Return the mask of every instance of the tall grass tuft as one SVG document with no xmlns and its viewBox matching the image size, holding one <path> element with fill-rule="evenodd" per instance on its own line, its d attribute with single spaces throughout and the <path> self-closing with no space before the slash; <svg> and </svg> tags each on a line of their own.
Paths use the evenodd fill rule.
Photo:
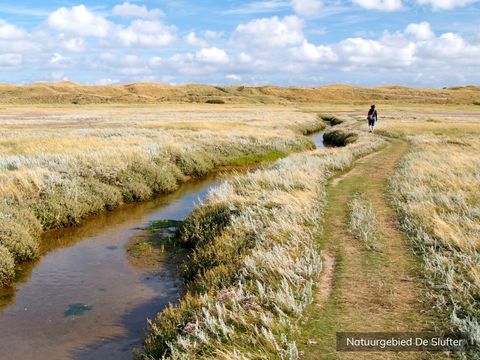
<svg viewBox="0 0 480 360">
<path fill-rule="evenodd" d="M 355 195 L 349 203 L 349 217 L 350 229 L 354 237 L 363 243 L 364 246 L 369 250 L 381 250 L 380 237 L 378 231 L 378 224 L 374 209 L 370 201 L 363 196 L 359 195 Z"/>
</svg>

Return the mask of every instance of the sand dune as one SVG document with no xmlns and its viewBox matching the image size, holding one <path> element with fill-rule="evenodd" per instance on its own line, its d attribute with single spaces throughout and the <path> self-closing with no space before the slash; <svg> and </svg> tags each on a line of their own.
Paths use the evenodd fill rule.
<svg viewBox="0 0 480 360">
<path fill-rule="evenodd" d="M 0 104 L 136 104 L 150 104 L 170 102 L 175 103 L 204 103 L 209 100 L 222 100 L 226 103 L 241 104 L 262 104 L 327 103 L 363 103 L 373 101 L 380 103 L 397 102 L 417 104 L 480 104 L 480 87 L 471 86 L 436 89 L 411 88 L 399 86 L 369 87 L 358 87 L 347 85 L 332 85 L 317 87 L 287 87 L 265 86 L 259 87 L 237 86 L 221 87 L 206 85 L 191 84 L 174 86 L 160 83 L 131 83 L 107 86 L 88 86 L 67 81 L 54 83 L 38 83 L 23 85 L 0 84 Z"/>
</svg>

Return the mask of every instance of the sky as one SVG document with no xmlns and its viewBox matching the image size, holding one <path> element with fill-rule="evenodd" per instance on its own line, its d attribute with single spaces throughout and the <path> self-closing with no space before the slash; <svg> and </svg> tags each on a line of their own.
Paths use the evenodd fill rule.
<svg viewBox="0 0 480 360">
<path fill-rule="evenodd" d="M 68 80 L 85 84 L 100 85 L 144 81 L 174 84 L 197 83 L 220 85 L 251 85 L 314 86 L 339 83 L 365 86 L 382 85 L 400 85 L 426 87 L 480 84 L 480 0 L 267 0 L 263 1 L 213 0 L 78 0 L 26 0 L 20 1 L 0 0 L 0 82 L 21 84 L 43 81 L 61 81 Z"/>
</svg>

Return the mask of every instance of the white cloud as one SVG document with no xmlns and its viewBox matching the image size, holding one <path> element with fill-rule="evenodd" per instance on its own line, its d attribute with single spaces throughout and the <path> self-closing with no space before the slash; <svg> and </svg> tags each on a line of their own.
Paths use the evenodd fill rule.
<svg viewBox="0 0 480 360">
<path fill-rule="evenodd" d="M 97 85 L 102 86 L 106 86 L 115 84 L 120 83 L 120 80 L 116 79 L 107 78 L 103 78 L 103 79 L 96 80 L 94 84 Z"/>
<path fill-rule="evenodd" d="M 249 46 L 255 45 L 262 48 L 275 47 L 282 47 L 300 44 L 304 39 L 303 30 L 304 22 L 296 16 L 287 16 L 282 19 L 280 19 L 276 16 L 269 18 L 256 19 L 244 24 L 238 25 L 235 31 L 236 38 L 242 43 L 246 44 Z"/>
<path fill-rule="evenodd" d="M 64 49 L 71 52 L 80 52 L 84 50 L 85 48 L 85 42 L 83 38 L 65 38 L 61 36 L 61 44 Z"/>
<path fill-rule="evenodd" d="M 12 54 L 8 53 L 6 54 L 0 54 L 0 68 L 14 68 L 21 67 L 23 64 L 23 56 L 20 54 Z"/>
<path fill-rule="evenodd" d="M 59 53 L 54 53 L 51 57 L 49 61 L 49 64 L 55 66 L 63 66 L 68 64 L 69 62 L 69 58 L 66 57 Z"/>
<path fill-rule="evenodd" d="M 21 39 L 26 37 L 27 33 L 23 30 L 14 25 L 8 23 L 3 20 L 0 19 L 0 40 L 16 40 Z"/>
<path fill-rule="evenodd" d="M 417 0 L 417 3 L 421 5 L 431 5 L 433 9 L 438 10 L 448 10 L 452 9 L 456 7 L 461 7 L 478 2 L 480 0 Z"/>
<path fill-rule="evenodd" d="M 134 47 L 134 46 L 150 48 L 166 46 L 172 43 L 176 37 L 175 33 L 176 29 L 175 27 L 166 25 L 158 21 L 140 20 L 134 20 L 129 26 L 125 28 L 118 26 L 115 31 L 114 36 L 121 45 L 127 47 Z"/>
<path fill-rule="evenodd" d="M 257 1 L 248 3 L 241 7 L 225 11 L 224 14 L 229 15 L 242 15 L 257 14 L 266 12 L 270 12 L 283 9 L 289 6 L 289 4 L 287 1 L 277 0 L 269 0 L 265 1 Z"/>
<path fill-rule="evenodd" d="M 435 35 L 432 30 L 430 24 L 427 22 L 420 22 L 422 23 L 408 25 L 406 29 L 405 28 L 405 33 L 411 35 L 417 40 L 422 41 L 429 40 L 435 37 Z"/>
<path fill-rule="evenodd" d="M 242 80 L 242 77 L 238 75 L 234 74 L 230 74 L 226 76 L 226 79 L 231 81 L 238 82 Z"/>
<path fill-rule="evenodd" d="M 31 79 L 32 75 L 39 79 L 60 79 L 73 76 L 75 80 L 96 83 L 91 77 L 98 76 L 98 84 L 107 84 L 111 81 L 139 81 L 143 79 L 172 79 L 178 82 L 231 82 L 252 81 L 256 83 L 271 82 L 287 84 L 307 84 L 317 82 L 344 82 L 350 79 L 371 83 L 383 81 L 414 84 L 418 82 L 429 86 L 459 79 L 474 83 L 480 81 L 480 40 L 465 24 L 462 29 L 467 35 L 453 32 L 435 33 L 428 22 L 412 23 L 402 30 L 387 32 L 375 37 L 376 32 L 356 33 L 334 42 L 326 42 L 324 37 L 313 40 L 318 33 L 313 30 L 318 24 L 305 30 L 304 20 L 318 10 L 322 17 L 332 4 L 347 3 L 342 0 L 324 1 L 324 8 L 314 8 L 311 1 L 297 1 L 297 15 L 259 18 L 238 25 L 232 33 L 199 30 L 183 33 L 181 38 L 176 27 L 139 13 L 125 24 L 123 19 L 105 18 L 82 5 L 59 9 L 50 14 L 43 26 L 32 27 L 32 32 L 17 25 L 0 20 L 0 70 L 0 80 L 20 82 Z M 400 0 L 351 0 L 377 10 L 392 10 L 402 4 Z M 417 0 L 438 7 L 452 6 L 452 1 L 437 1 Z M 292 8 L 295 0 L 279 0 L 267 6 L 283 6 L 280 2 L 286 2 L 285 9 Z M 466 4 L 465 0 L 454 2 L 456 6 Z M 109 53 L 99 54 L 101 48 L 109 49 Z M 189 45 L 196 48 L 189 51 Z"/>
<path fill-rule="evenodd" d="M 246 64 L 252 62 L 253 59 L 252 56 L 244 52 L 242 52 L 238 55 L 238 59 L 241 63 L 245 63 Z"/>
<path fill-rule="evenodd" d="M 353 2 L 354 3 L 358 5 L 367 9 L 383 11 L 396 11 L 402 9 L 403 5 L 401 0 L 352 0 Z"/>
<path fill-rule="evenodd" d="M 420 59 L 429 60 L 435 63 L 449 64 L 453 67 L 457 67 L 464 64 L 475 65 L 479 64 L 478 60 L 480 57 L 480 45 L 467 42 L 464 38 L 457 34 L 451 33 L 446 33 L 428 42 L 424 42 L 418 45 L 417 55 Z"/>
<path fill-rule="evenodd" d="M 349 38 L 342 41 L 338 44 L 339 57 L 347 61 L 346 65 L 352 67 L 366 67 L 374 65 L 382 69 L 393 67 L 401 67 L 410 66 L 414 62 L 415 44 L 407 41 L 402 37 L 390 37 L 388 35 L 379 40 L 374 40 L 359 38 Z"/>
<path fill-rule="evenodd" d="M 203 39 L 198 37 L 195 32 L 189 32 L 184 38 L 185 42 L 188 44 L 193 46 L 202 48 L 203 47 L 207 47 L 208 45 L 208 43 Z"/>
<path fill-rule="evenodd" d="M 91 12 L 83 5 L 79 5 L 71 8 L 61 7 L 49 15 L 47 22 L 48 25 L 51 29 L 72 34 L 79 36 L 85 36 L 106 37 L 112 24 L 103 17 Z"/>
<path fill-rule="evenodd" d="M 330 46 L 325 46 L 323 45 L 317 46 L 308 42 L 309 41 L 304 40 L 303 44 L 300 46 L 292 49 L 295 58 L 301 61 L 314 62 L 323 62 L 328 63 L 337 61 L 338 57 L 334 51 Z"/>
<path fill-rule="evenodd" d="M 150 68 L 151 68 L 155 69 L 160 68 L 163 66 L 164 62 L 162 58 L 157 56 L 153 56 L 155 57 L 150 58 L 148 62 Z"/>
<path fill-rule="evenodd" d="M 227 64 L 229 61 L 229 57 L 225 51 L 216 47 L 209 48 L 204 48 L 200 50 L 195 53 L 195 59 L 201 62 L 213 64 Z"/>
<path fill-rule="evenodd" d="M 92 64 L 93 68 L 98 69 L 103 69 L 111 73 L 118 74 L 130 77 L 134 77 L 143 75 L 147 75 L 151 74 L 152 70 L 146 63 L 146 60 L 139 56 L 131 54 L 122 54 L 122 56 L 118 56 L 118 54 L 108 53 L 104 53 L 100 55 L 100 61 Z"/>
<path fill-rule="evenodd" d="M 115 5 L 112 12 L 113 16 L 126 17 L 143 18 L 150 19 L 154 19 L 159 18 L 164 16 L 163 10 L 158 9 L 154 9 L 150 10 L 144 5 L 140 6 L 135 4 L 132 4 L 127 1 L 126 0 L 123 4 Z"/>
<path fill-rule="evenodd" d="M 222 37 L 223 36 L 223 32 L 219 32 L 210 30 L 206 30 L 204 33 L 205 38 L 208 39 L 217 39 Z"/>
<path fill-rule="evenodd" d="M 293 9 L 295 13 L 303 17 L 313 17 L 320 14 L 323 6 L 323 0 L 291 0 L 291 4 Z"/>
</svg>

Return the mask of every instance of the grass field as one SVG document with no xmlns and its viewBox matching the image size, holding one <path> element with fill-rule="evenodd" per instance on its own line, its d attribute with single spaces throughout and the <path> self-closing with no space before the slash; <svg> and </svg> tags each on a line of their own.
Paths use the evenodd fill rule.
<svg viewBox="0 0 480 360">
<path fill-rule="evenodd" d="M 12 280 L 14 272 L 13 264 L 38 257 L 37 243 L 42 230 L 77 224 L 87 216 L 117 207 L 123 203 L 146 200 L 155 194 L 172 192 L 182 183 L 193 177 L 202 177 L 220 166 L 249 164 L 264 160 L 273 160 L 293 152 L 314 148 L 312 142 L 303 135 L 323 128 L 325 124 L 314 115 L 301 113 L 293 109 L 271 108 L 248 108 L 236 107 L 209 109 L 203 107 L 171 105 L 170 107 L 129 107 L 88 107 L 81 110 L 69 108 L 9 108 L 0 115 L 2 127 L 0 131 L 0 287 Z"/>
<path fill-rule="evenodd" d="M 307 309 L 302 335 L 298 338 L 307 359 L 328 358 L 384 358 L 378 354 L 348 356 L 334 351 L 334 331 L 375 331 L 397 330 L 459 331 L 471 340 L 474 345 L 467 357 L 479 355 L 479 278 L 478 272 L 479 256 L 480 222 L 478 217 L 480 180 L 479 146 L 480 114 L 475 108 L 444 108 L 433 106 L 408 109 L 385 108 L 377 128 L 377 134 L 384 135 L 408 146 L 407 154 L 395 160 L 396 168 L 388 174 L 388 151 L 379 152 L 376 160 L 370 159 L 360 162 L 348 173 L 333 181 L 328 191 L 329 204 L 321 246 L 336 262 L 335 272 L 330 276 L 334 278 L 330 297 Z M 394 226 L 396 220 L 381 214 L 389 212 L 389 203 L 396 209 L 401 228 L 410 237 L 406 243 Z M 420 268 L 415 265 L 417 260 L 408 253 L 412 250 L 420 256 Z M 382 245 L 372 253 L 370 243 Z M 422 358 L 412 353 L 401 358 Z M 351 242 L 362 238 L 363 245 Z M 347 196 L 353 192 L 353 199 Z M 368 251 L 361 250 L 366 245 Z"/>
<path fill-rule="evenodd" d="M 282 358 L 295 359 L 300 355 L 295 341 L 298 322 L 305 308 L 313 299 L 313 287 L 322 268 L 321 256 L 317 244 L 325 201 L 325 183 L 333 172 L 347 169 L 357 156 L 373 151 L 385 142 L 379 138 L 370 138 L 363 133 L 358 135 L 358 140 L 344 148 L 307 152 L 282 159 L 271 166 L 236 178 L 211 191 L 206 201 L 191 214 L 182 226 L 180 240 L 193 250 L 183 270 L 187 293 L 179 304 L 162 311 L 150 325 L 151 329 L 146 339 L 144 359 L 157 359 L 165 356 L 175 359 L 213 358 L 218 359 Z M 347 122 L 344 126 L 352 126 L 352 122 Z"/>
<path fill-rule="evenodd" d="M 15 265 L 39 256 L 38 240 L 43 230 L 78 224 L 87 216 L 177 189 L 183 182 L 204 176 L 221 166 L 242 166 L 266 160 L 273 164 L 227 181 L 211 192 L 180 227 L 178 241 L 190 255 L 181 270 L 187 292 L 178 304 L 161 311 L 150 324 L 141 358 L 206 358 L 229 359 L 272 358 L 377 358 L 367 353 L 354 357 L 334 353 L 334 333 L 339 330 L 364 331 L 454 329 L 463 331 L 479 347 L 480 259 L 480 179 L 480 108 L 477 104 L 479 88 L 430 90 L 393 87 L 363 89 L 341 86 L 314 89 L 248 88 L 224 88 L 200 86 L 165 87 L 146 84 L 133 84 L 101 88 L 80 88 L 74 84 L 65 83 L 53 85 L 37 84 L 32 89 L 2 86 L 4 107 L 0 116 L 0 286 L 8 285 L 15 278 Z M 306 135 L 324 128 L 328 123 L 334 126 L 325 133 L 325 142 L 341 147 L 318 152 Z M 365 113 L 371 101 L 379 103 L 379 123 L 375 134 L 366 133 Z M 144 238 L 133 250 L 138 258 L 149 240 Z M 185 101 L 202 104 L 156 104 L 170 101 Z M 21 105 L 30 101 L 48 105 Z M 115 103 L 107 107 L 95 103 Z"/>
<path fill-rule="evenodd" d="M 438 119 L 430 118 L 419 124 L 401 127 L 402 123 L 387 127 L 386 131 L 405 136 L 412 146 L 410 153 L 404 158 L 390 184 L 396 206 L 399 211 L 403 228 L 410 236 L 413 241 L 416 251 L 422 255 L 424 273 L 429 287 L 428 298 L 432 306 L 444 315 L 450 321 L 452 328 L 467 335 L 477 350 L 480 346 L 480 211 L 480 119 L 459 119 L 443 116 Z"/>
<path fill-rule="evenodd" d="M 187 220 L 182 238 L 194 251 L 186 265 L 185 277 L 188 293 L 180 304 L 159 314 L 145 342 L 146 358 L 151 359 L 167 355 L 172 358 L 295 358 L 321 359 L 384 358 L 379 354 L 334 355 L 334 331 L 409 331 L 460 330 L 474 339 L 478 333 L 478 213 L 478 161 L 478 131 L 480 123 L 475 112 L 447 111 L 432 107 L 432 113 L 387 111 L 376 132 L 395 140 L 373 158 L 354 163 L 355 158 L 380 147 L 384 142 L 380 136 L 367 133 L 363 114 L 352 112 L 338 115 L 344 122 L 328 130 L 325 137 L 334 144 L 345 145 L 351 137 L 352 143 L 324 154 L 314 152 L 291 156 L 271 168 L 238 178 L 213 191 L 206 203 L 201 205 Z M 395 212 L 390 207 L 392 201 L 400 216 L 400 221 L 406 233 L 418 237 L 408 243 L 396 226 Z M 329 176 L 353 166 L 350 171 L 328 186 Z M 422 263 L 418 265 L 411 249 L 422 251 Z M 286 176 L 279 176 L 278 172 L 295 174 L 295 184 Z M 417 359 L 417 355 L 412 353 L 404 358 Z M 444 243 L 443 250 L 439 250 L 439 240 Z M 429 231 L 436 239 L 425 237 Z M 328 270 L 332 261 L 337 267 Z M 445 214 L 446 203 L 450 212 Z"/>
</svg>

